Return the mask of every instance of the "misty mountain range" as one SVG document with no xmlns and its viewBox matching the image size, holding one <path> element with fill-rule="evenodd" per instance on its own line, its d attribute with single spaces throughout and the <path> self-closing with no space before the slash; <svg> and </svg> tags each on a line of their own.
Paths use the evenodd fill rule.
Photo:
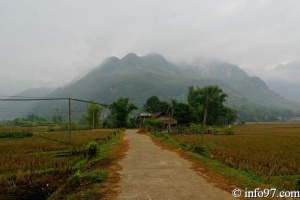
<svg viewBox="0 0 300 200">
<path fill-rule="evenodd" d="M 284 65 L 283 64 L 276 67 L 268 73 L 261 76 L 266 82 L 270 89 L 274 90 L 275 91 L 286 98 L 295 101 L 300 102 L 300 94 L 299 90 L 300 84 L 300 61 L 295 61 Z"/>
<path fill-rule="evenodd" d="M 69 97 L 93 101 L 109 104 L 121 97 L 129 97 L 132 102 L 141 108 L 148 98 L 154 95 L 158 96 L 162 100 L 168 101 L 175 99 L 185 103 L 188 90 L 188 86 L 197 86 L 202 87 L 208 85 L 217 85 L 223 89 L 223 91 L 229 95 L 226 105 L 238 111 L 238 115 L 243 119 L 247 121 L 260 120 L 264 120 L 271 116 L 278 118 L 284 118 L 290 116 L 299 114 L 300 108 L 300 104 L 288 100 L 278 94 L 281 86 L 282 92 L 287 92 L 297 88 L 295 86 L 300 85 L 297 80 L 285 79 L 279 79 L 280 75 L 284 75 L 288 77 L 289 73 L 296 73 L 295 70 L 299 70 L 299 63 L 281 66 L 277 67 L 271 72 L 279 76 L 273 76 L 269 75 L 266 80 L 269 85 L 259 78 L 254 76 L 250 76 L 243 70 L 236 65 L 215 60 L 205 61 L 200 59 L 190 64 L 184 64 L 176 65 L 168 61 L 162 56 L 158 54 L 151 54 L 141 57 L 131 53 L 121 59 L 114 57 L 107 58 L 104 62 L 82 78 L 55 90 L 43 88 L 39 89 L 25 91 L 17 96 L 22 96 Z M 12 111 L 8 114 L 1 114 L 0 119 L 11 119 L 15 117 L 20 117 L 21 113 L 33 112 L 48 117 L 59 114 L 66 118 L 67 112 L 67 103 L 62 101 L 45 101 L 41 102 L 0 102 L 0 110 Z M 81 116 L 86 110 L 86 104 L 77 102 L 72 103 L 73 114 L 73 118 L 79 120 Z M 289 84 L 284 87 L 283 80 L 290 80 Z M 294 96 L 290 95 L 290 99 L 297 100 L 297 95 Z"/>
</svg>

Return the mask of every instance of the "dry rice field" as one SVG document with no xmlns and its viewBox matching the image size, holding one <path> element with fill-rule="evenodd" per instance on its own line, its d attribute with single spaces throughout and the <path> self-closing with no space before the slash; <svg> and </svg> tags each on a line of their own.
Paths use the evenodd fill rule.
<svg viewBox="0 0 300 200">
<path fill-rule="evenodd" d="M 289 189 L 294 189 L 297 177 L 300 176 L 300 124 L 245 124 L 247 125 L 235 126 L 233 128 L 235 135 L 204 135 L 203 143 L 207 148 L 211 158 L 213 158 L 231 167 L 248 172 L 248 173 L 266 180 L 269 175 L 270 175 L 268 182 L 282 188 Z M 192 145 L 200 142 L 201 138 L 199 135 L 173 135 L 174 140 L 184 145 Z"/>
<path fill-rule="evenodd" d="M 72 145 L 68 145 L 67 141 L 68 137 L 68 133 L 66 131 L 56 132 L 44 132 L 48 129 L 39 127 L 35 128 L 13 127 L 0 127 L 0 133 L 18 132 L 20 134 L 28 132 L 33 132 L 32 137 L 20 138 L 0 138 L 0 199 L 3 197 L 7 197 L 14 193 L 22 193 L 25 195 L 29 195 L 32 190 L 43 190 L 49 194 L 62 184 L 62 180 L 66 180 L 69 176 L 75 172 L 86 159 L 83 152 L 89 142 L 96 141 L 100 144 L 104 143 L 114 136 L 114 130 L 94 130 L 72 131 L 71 140 Z M 12 196 L 6 199 L 17 199 L 20 197 Z M 69 156 L 59 156 L 67 153 Z M 35 185 L 40 188 L 34 188 Z M 47 196 L 48 194 L 44 194 L 42 195 Z M 40 187 L 44 184 L 43 188 Z"/>
</svg>

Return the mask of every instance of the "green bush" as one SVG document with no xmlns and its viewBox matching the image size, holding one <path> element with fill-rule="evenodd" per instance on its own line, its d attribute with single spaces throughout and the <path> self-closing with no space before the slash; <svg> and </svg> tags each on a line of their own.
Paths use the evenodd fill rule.
<svg viewBox="0 0 300 200">
<path fill-rule="evenodd" d="M 105 180 L 106 178 L 108 173 L 106 172 L 108 171 L 94 171 L 90 173 L 84 175 L 83 178 L 87 180 L 93 180 L 91 181 L 101 182 Z"/>
<path fill-rule="evenodd" d="M 210 134 L 218 134 L 219 133 L 219 129 L 215 127 L 211 126 L 207 128 L 207 133 Z"/>
<path fill-rule="evenodd" d="M 71 176 L 70 180 L 70 184 L 73 186 L 77 186 L 84 182 L 86 183 L 89 182 L 100 182 L 104 181 L 107 177 L 108 174 L 107 171 L 93 171 L 89 173 L 82 173 L 78 170 L 73 176 Z"/>
<path fill-rule="evenodd" d="M 191 123 L 190 128 L 191 132 L 194 134 L 200 133 L 201 125 L 197 124 Z"/>
<path fill-rule="evenodd" d="M 70 183 L 72 186 L 76 186 L 80 185 L 80 180 L 82 176 L 81 172 L 78 170 L 74 175 L 70 177 Z"/>
<path fill-rule="evenodd" d="M 90 141 L 86 147 L 88 157 L 91 158 L 96 157 L 100 148 L 99 144 L 97 142 L 93 141 L 91 143 Z"/>
<path fill-rule="evenodd" d="M 189 150 L 193 152 L 201 155 L 204 156 L 207 154 L 207 149 L 205 147 L 195 143 L 196 144 L 192 144 L 189 148 Z"/>
<path fill-rule="evenodd" d="M 231 125 L 228 125 L 228 127 L 226 127 L 225 132 L 225 134 L 229 135 L 233 135 L 234 133 L 233 129 Z"/>
<path fill-rule="evenodd" d="M 156 133 L 158 129 L 162 128 L 163 124 L 160 120 L 154 118 L 150 118 L 148 119 L 144 119 L 143 121 L 143 125 L 147 127 L 148 126 L 152 127 L 151 128 L 151 130 L 155 131 L 153 132 Z"/>
</svg>

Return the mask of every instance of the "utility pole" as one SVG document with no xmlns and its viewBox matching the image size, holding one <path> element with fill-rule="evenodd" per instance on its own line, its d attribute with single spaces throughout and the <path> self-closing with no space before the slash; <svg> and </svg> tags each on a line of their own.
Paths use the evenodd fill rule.
<svg viewBox="0 0 300 200">
<path fill-rule="evenodd" d="M 94 108 L 93 111 L 93 129 L 95 129 L 95 121 Z"/>
<path fill-rule="evenodd" d="M 209 96 L 207 96 L 206 101 L 204 114 L 204 118 L 202 123 L 201 132 L 201 145 L 203 142 L 203 134 L 204 128 L 206 124 L 206 120 L 208 108 L 209 98 Z"/>
<path fill-rule="evenodd" d="M 70 146 L 71 142 L 71 99 L 69 96 L 68 101 L 68 143 Z"/>
<path fill-rule="evenodd" d="M 55 110 L 57 110 L 56 117 L 56 125 L 58 125 L 58 108 Z"/>
</svg>

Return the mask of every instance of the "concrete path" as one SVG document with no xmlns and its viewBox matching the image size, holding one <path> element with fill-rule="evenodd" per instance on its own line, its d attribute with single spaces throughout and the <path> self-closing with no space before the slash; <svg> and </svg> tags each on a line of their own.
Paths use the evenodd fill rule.
<svg viewBox="0 0 300 200">
<path fill-rule="evenodd" d="M 118 188 L 119 196 L 116 198 L 120 200 L 129 199 L 145 199 L 180 200 L 193 199 L 218 200 L 235 199 L 227 192 L 215 187 L 191 168 L 192 166 L 190 162 L 180 157 L 176 153 L 162 149 L 153 142 L 150 137 L 142 134 L 138 134 L 136 130 L 127 130 L 125 138 L 129 141 L 129 149 L 125 158 L 120 163 L 123 168 L 120 172 L 121 176 L 121 180 L 119 190 Z"/>
</svg>

